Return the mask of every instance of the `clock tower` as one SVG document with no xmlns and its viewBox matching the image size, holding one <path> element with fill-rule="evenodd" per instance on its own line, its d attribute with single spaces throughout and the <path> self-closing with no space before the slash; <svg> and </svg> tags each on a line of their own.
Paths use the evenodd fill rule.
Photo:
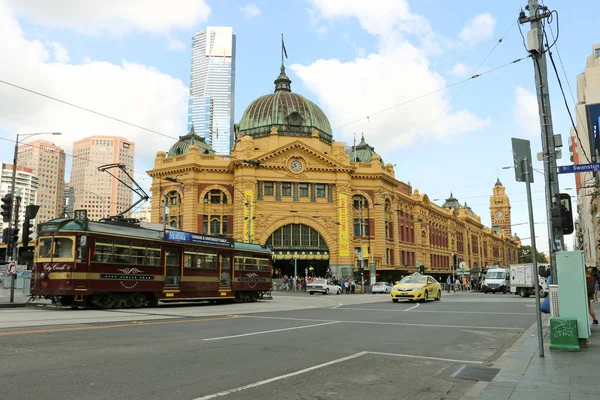
<svg viewBox="0 0 600 400">
<path fill-rule="evenodd" d="M 510 210 L 511 208 L 509 199 L 505 192 L 505 188 L 498 178 L 493 190 L 493 194 L 490 198 L 490 211 L 492 228 L 497 227 L 501 228 L 505 234 L 512 236 L 511 227 L 511 221 Z"/>
</svg>

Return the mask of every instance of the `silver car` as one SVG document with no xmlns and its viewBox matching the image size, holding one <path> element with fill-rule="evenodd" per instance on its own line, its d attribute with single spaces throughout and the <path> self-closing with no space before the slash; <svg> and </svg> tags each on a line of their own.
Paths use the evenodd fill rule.
<svg viewBox="0 0 600 400">
<path fill-rule="evenodd" d="M 393 286 L 387 282 L 377 282 L 372 285 L 371 289 L 373 294 L 378 293 L 383 293 L 387 294 L 391 292 Z"/>
<path fill-rule="evenodd" d="M 332 281 L 323 279 L 316 279 L 307 285 L 307 290 L 312 296 L 316 292 L 326 294 L 333 293 L 340 294 L 342 291 L 341 287 L 337 285 L 334 285 Z"/>
</svg>

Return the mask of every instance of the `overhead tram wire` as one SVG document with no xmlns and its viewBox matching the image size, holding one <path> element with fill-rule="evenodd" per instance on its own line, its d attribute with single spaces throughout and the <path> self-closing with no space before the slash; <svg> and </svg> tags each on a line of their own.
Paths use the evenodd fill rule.
<svg viewBox="0 0 600 400">
<path fill-rule="evenodd" d="M 463 84 L 446 105 L 442 111 L 423 133 L 421 133 L 419 138 L 406 154 L 404 158 L 400 162 L 398 165 L 402 165 L 406 161 L 413 151 L 420 143 L 424 139 L 425 135 L 429 133 L 432 129 L 435 124 L 440 120 L 442 116 L 446 114 L 451 105 L 464 89 L 471 79 L 474 79 L 482 75 L 477 73 L 481 67 L 495 50 L 503 40 L 506 35 L 510 32 L 517 22 L 518 21 L 513 21 L 513 23 L 499 40 L 495 44 L 492 48 L 480 63 L 474 71 L 472 77 L 469 79 L 465 80 Z M 505 65 L 515 64 L 524 58 L 522 58 Z M 487 73 L 492 71 L 492 70 L 485 72 Z"/>
<path fill-rule="evenodd" d="M 557 42 L 559 37 L 559 24 L 558 11 L 554 10 L 550 14 L 548 21 L 548 26 L 550 30 L 553 41 L 553 45 L 556 49 L 560 64 L 572 98 L 578 118 L 583 126 L 585 123 L 577 107 L 577 103 L 574 96 L 559 50 Z M 549 56 L 563 97 L 564 103 L 570 118 L 572 126 L 576 134 L 576 136 L 583 154 L 588 163 L 592 162 L 588 156 L 587 153 L 582 145 L 581 139 L 569 107 L 564 91 L 561 80 L 554 61 L 552 51 L 548 50 Z M 555 38 L 552 26 L 552 15 L 556 14 L 556 20 L 557 32 Z M 543 33 L 546 38 L 546 42 L 550 43 L 545 28 L 545 20 L 542 26 Z"/>
</svg>

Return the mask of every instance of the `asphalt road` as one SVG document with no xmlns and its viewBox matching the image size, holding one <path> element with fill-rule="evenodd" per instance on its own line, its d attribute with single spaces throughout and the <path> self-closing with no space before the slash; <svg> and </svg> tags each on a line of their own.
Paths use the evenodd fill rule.
<svg viewBox="0 0 600 400">
<path fill-rule="evenodd" d="M 145 399 L 309 399 L 339 398 L 346 400 L 375 398 L 458 399 L 476 382 L 450 377 L 462 365 L 486 365 L 498 357 L 536 320 L 533 300 L 507 295 L 486 296 L 482 294 L 461 293 L 444 296 L 440 302 L 394 304 L 384 295 L 315 296 L 275 294 L 273 302 L 211 306 L 171 306 L 145 310 L 83 311 L 49 308 L 0 311 L 0 398 L 13 400 L 26 399 Z"/>
</svg>

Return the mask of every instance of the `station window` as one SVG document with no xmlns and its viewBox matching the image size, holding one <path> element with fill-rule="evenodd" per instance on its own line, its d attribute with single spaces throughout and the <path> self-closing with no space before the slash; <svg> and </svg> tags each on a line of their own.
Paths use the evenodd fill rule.
<svg viewBox="0 0 600 400">
<path fill-rule="evenodd" d="M 263 192 L 264 196 L 273 196 L 274 194 L 274 182 L 264 182 Z"/>
<path fill-rule="evenodd" d="M 317 184 L 315 188 L 316 188 L 316 197 L 325 197 L 326 194 L 325 189 L 325 184 Z"/>
<path fill-rule="evenodd" d="M 292 192 L 291 185 L 291 183 L 282 183 L 282 196 L 291 196 Z"/>
<path fill-rule="evenodd" d="M 300 183 L 299 186 L 299 196 L 302 197 L 308 197 L 308 184 L 306 183 Z"/>
</svg>

